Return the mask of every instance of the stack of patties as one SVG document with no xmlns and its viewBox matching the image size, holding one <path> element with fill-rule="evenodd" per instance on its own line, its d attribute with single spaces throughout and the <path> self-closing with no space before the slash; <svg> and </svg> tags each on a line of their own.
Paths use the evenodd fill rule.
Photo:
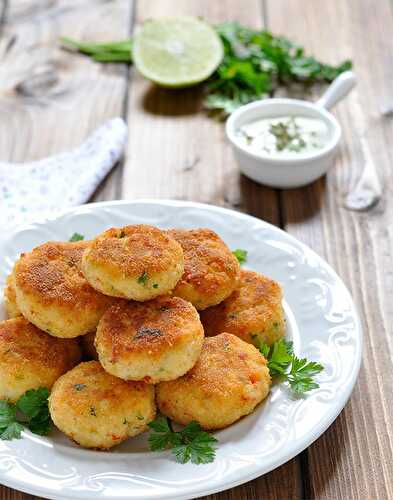
<svg viewBox="0 0 393 500">
<path fill-rule="evenodd" d="M 91 241 L 67 243 L 49 242 L 22 256 L 15 265 L 5 290 L 5 305 L 11 319 L 0 323 L 0 397 L 15 401 L 25 390 L 44 386 L 52 389 L 48 407 L 55 425 L 73 440 L 85 447 L 107 449 L 146 430 L 156 413 L 156 404 L 161 412 L 180 424 L 196 421 L 205 429 L 217 429 L 229 425 L 250 412 L 267 396 L 271 382 L 265 359 L 253 345 L 262 341 L 271 344 L 284 335 L 284 318 L 280 286 L 271 280 L 251 271 L 241 271 L 237 259 L 215 232 L 205 229 L 163 231 L 147 224 L 108 229 Z M 94 360 L 78 364 L 81 358 L 77 336 L 86 358 Z"/>
</svg>

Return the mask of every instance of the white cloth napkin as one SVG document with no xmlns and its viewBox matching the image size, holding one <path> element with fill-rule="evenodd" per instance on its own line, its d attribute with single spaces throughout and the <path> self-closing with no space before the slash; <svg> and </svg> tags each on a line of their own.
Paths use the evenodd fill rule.
<svg viewBox="0 0 393 500">
<path fill-rule="evenodd" d="M 33 162 L 23 163 L 10 163 L 0 162 L 0 227 L 10 226 L 31 221 L 43 214 L 48 213 L 52 215 L 56 211 L 72 206 L 80 205 L 87 201 L 104 178 L 121 157 L 127 140 L 127 124 L 120 118 L 116 118 L 109 121 L 92 133 L 82 145 L 72 151 L 63 153 Z"/>
</svg>

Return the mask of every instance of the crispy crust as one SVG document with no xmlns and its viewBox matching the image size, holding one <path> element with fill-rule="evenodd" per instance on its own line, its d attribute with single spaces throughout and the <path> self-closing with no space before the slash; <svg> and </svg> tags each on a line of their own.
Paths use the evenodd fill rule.
<svg viewBox="0 0 393 500">
<path fill-rule="evenodd" d="M 103 313 L 115 300 L 98 292 L 88 284 L 81 270 L 81 261 L 83 253 L 88 246 L 88 242 L 49 242 L 35 248 L 31 252 L 23 254 L 15 266 L 14 277 L 17 304 L 23 315 L 40 328 L 55 336 L 64 337 L 74 337 L 94 330 Z"/>
<path fill-rule="evenodd" d="M 224 427 L 231 424 L 242 416 L 251 412 L 268 394 L 271 382 L 266 360 L 255 347 L 242 341 L 236 336 L 227 333 L 223 333 L 214 337 L 205 339 L 200 357 L 194 367 L 182 377 L 172 381 L 160 383 L 157 387 L 157 403 L 161 412 L 180 424 L 185 425 L 195 419 L 206 429 L 215 429 Z"/>
<path fill-rule="evenodd" d="M 130 437 L 145 431 L 148 423 L 155 418 L 154 387 L 141 382 L 124 381 L 107 373 L 97 361 L 88 361 L 80 364 L 60 378 L 54 386 L 49 401 L 49 407 L 52 418 L 56 426 L 69 437 L 83 446 L 100 449 L 107 449 L 121 442 Z"/>
<path fill-rule="evenodd" d="M 176 284 L 183 272 L 184 265 L 182 248 L 175 240 L 159 229 L 148 225 L 131 225 L 120 228 L 112 228 L 99 235 L 91 242 L 84 255 L 82 267 L 86 277 L 95 288 L 109 295 L 137 300 L 147 300 L 168 293 Z"/>
<path fill-rule="evenodd" d="M 73 339 L 57 339 L 40 330 L 30 323 L 24 317 L 19 317 L 0 322 L 0 370 L 3 384 L 16 395 L 10 399 L 15 399 L 28 389 L 43 386 L 50 388 L 61 375 L 71 369 L 80 360 L 81 354 L 77 341 Z M 9 397 L 11 393 L 0 395 L 0 398 Z"/>
<path fill-rule="evenodd" d="M 6 280 L 6 286 L 4 290 L 4 303 L 7 314 L 9 318 L 14 318 L 22 315 L 17 305 L 16 300 L 16 295 L 15 293 L 13 273 L 11 273 Z"/>
<path fill-rule="evenodd" d="M 216 335 L 224 331 L 233 334 L 250 343 L 255 343 L 262 341 L 270 345 L 285 335 L 285 320 L 282 305 L 282 290 L 278 283 L 254 271 L 242 270 L 239 287 L 233 294 L 220 304 L 201 312 L 201 319 L 207 336 Z"/>
<path fill-rule="evenodd" d="M 122 378 L 137 380 L 143 379 L 151 383 L 174 378 L 183 374 L 194 364 L 200 352 L 204 336 L 198 313 L 191 304 L 178 297 L 164 296 L 145 303 L 132 302 L 124 303 L 113 306 L 104 314 L 98 326 L 95 343 L 99 356 L 100 361 L 107 371 Z M 176 364 L 171 366 L 171 360 Z"/>
<path fill-rule="evenodd" d="M 236 287 L 239 279 L 240 269 L 238 261 L 227 246 L 215 232 L 209 229 L 198 229 L 188 230 L 174 229 L 167 232 L 180 243 L 183 249 L 185 262 L 184 272 L 173 293 L 192 302 L 197 309 L 202 310 L 219 303 L 230 295 Z"/>
</svg>

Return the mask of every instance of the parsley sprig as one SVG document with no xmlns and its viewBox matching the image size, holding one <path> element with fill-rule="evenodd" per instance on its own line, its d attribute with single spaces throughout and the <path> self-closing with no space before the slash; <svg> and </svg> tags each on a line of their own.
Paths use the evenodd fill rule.
<svg viewBox="0 0 393 500">
<path fill-rule="evenodd" d="M 75 242 L 84 240 L 84 236 L 79 233 L 75 232 L 77 233 L 72 233 L 74 234 L 70 237 L 69 242 Z"/>
<path fill-rule="evenodd" d="M 237 259 L 240 265 L 241 265 L 247 261 L 247 258 L 248 254 L 247 250 L 241 249 L 234 249 L 236 250 L 232 251 L 233 254 Z"/>
<path fill-rule="evenodd" d="M 180 431 L 176 432 L 174 431 L 170 420 L 164 417 L 159 417 L 148 425 L 152 430 L 149 437 L 149 446 L 152 451 L 158 451 L 167 449 L 171 449 L 171 451 L 177 461 L 183 464 L 190 461 L 195 464 L 205 464 L 214 461 L 215 455 L 215 444 L 218 440 L 207 432 L 202 430 L 201 426 L 195 421 L 191 422 Z"/>
<path fill-rule="evenodd" d="M 319 384 L 315 382 L 313 377 L 322 371 L 325 368 L 317 362 L 309 361 L 305 358 L 299 359 L 293 352 L 293 343 L 284 339 L 281 339 L 274 343 L 272 347 L 262 343 L 259 346 L 260 351 L 268 361 L 268 366 L 271 376 L 280 378 L 283 381 L 287 381 L 290 387 L 296 394 L 301 395 L 319 387 Z"/>
<path fill-rule="evenodd" d="M 32 432 L 39 435 L 46 435 L 50 431 L 51 425 L 51 420 L 48 408 L 49 389 L 42 387 L 38 389 L 26 391 L 18 400 L 15 405 L 5 400 L 0 400 L 0 439 L 5 440 L 20 439 L 22 430 L 26 427 Z"/>
</svg>

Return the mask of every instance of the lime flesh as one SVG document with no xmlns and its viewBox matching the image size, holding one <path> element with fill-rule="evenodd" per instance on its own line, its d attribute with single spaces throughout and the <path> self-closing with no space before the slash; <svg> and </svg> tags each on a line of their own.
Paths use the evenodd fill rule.
<svg viewBox="0 0 393 500">
<path fill-rule="evenodd" d="M 159 85 L 169 87 L 187 87 L 198 83 L 208 78 L 215 70 L 221 62 L 223 55 L 223 47 L 220 38 L 211 26 L 201 20 L 190 17 L 177 17 L 175 18 L 163 18 L 147 21 L 138 30 L 134 40 L 133 55 L 134 63 L 143 76 Z"/>
</svg>

